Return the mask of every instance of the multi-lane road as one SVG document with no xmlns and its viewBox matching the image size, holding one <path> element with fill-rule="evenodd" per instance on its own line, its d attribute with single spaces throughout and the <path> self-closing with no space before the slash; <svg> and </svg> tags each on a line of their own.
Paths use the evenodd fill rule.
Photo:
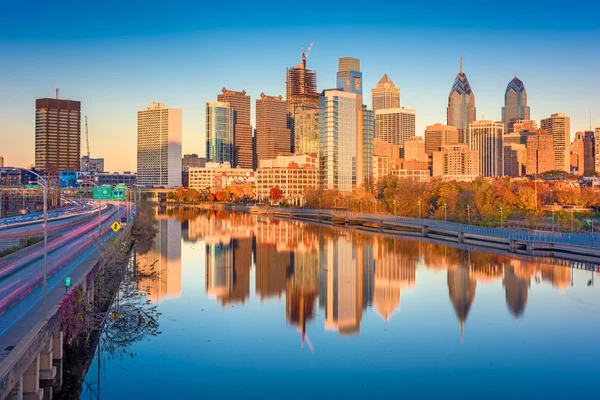
<svg viewBox="0 0 600 400">
<path fill-rule="evenodd" d="M 47 303 L 49 308 L 61 301 L 65 291 L 63 278 L 70 276 L 74 282 L 99 258 L 99 244 L 115 234 L 109 226 L 127 215 L 125 207 L 117 207 L 116 201 L 103 206 L 100 216 L 102 227 L 98 227 L 98 211 L 95 205 L 87 204 L 74 206 L 69 217 L 57 219 L 48 223 L 49 236 L 48 245 L 48 290 Z M 0 363 L 10 350 L 42 317 L 44 251 L 42 242 L 0 259 Z M 39 234 L 42 230 L 41 223 L 37 221 L 17 226 L 27 221 L 19 221 L 10 226 L 4 226 L 0 231 L 0 237 L 26 234 Z"/>
</svg>

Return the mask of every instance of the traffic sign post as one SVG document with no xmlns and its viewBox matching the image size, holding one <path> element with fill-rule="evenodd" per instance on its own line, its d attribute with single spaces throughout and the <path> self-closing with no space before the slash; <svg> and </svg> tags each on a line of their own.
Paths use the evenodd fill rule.
<svg viewBox="0 0 600 400">
<path fill-rule="evenodd" d="M 122 227 L 120 223 L 116 221 L 111 225 L 111 228 L 115 233 L 119 231 L 121 228 Z"/>
</svg>

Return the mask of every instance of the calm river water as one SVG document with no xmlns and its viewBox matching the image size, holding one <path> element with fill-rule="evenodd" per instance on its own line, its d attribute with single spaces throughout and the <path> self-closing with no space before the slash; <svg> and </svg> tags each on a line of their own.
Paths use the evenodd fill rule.
<svg viewBox="0 0 600 400">
<path fill-rule="evenodd" d="M 160 275 L 150 286 L 147 297 L 158 307 L 161 334 L 129 345 L 125 354 L 102 354 L 99 375 L 97 354 L 87 374 L 81 399 L 97 398 L 99 376 L 101 398 L 111 399 L 391 397 L 420 398 L 599 398 L 600 389 L 600 274 L 547 260 L 519 259 L 509 255 L 467 251 L 421 241 L 388 237 L 243 214 L 173 207 L 158 215 L 158 233 L 152 251 L 137 255 L 138 268 L 153 264 Z"/>
</svg>

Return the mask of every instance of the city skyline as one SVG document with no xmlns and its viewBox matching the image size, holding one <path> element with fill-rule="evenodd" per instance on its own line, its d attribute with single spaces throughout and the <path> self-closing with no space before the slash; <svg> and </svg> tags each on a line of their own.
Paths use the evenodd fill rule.
<svg viewBox="0 0 600 400">
<path fill-rule="evenodd" d="M 35 98 L 52 97 L 56 85 L 61 88 L 61 98 L 75 99 L 82 102 L 82 116 L 89 115 L 91 155 L 105 158 L 108 171 L 135 170 L 135 112 L 154 100 L 183 110 L 183 153 L 205 154 L 205 101 L 212 101 L 222 87 L 246 91 L 254 102 L 261 93 L 285 93 L 285 70 L 301 62 L 301 45 L 315 41 L 306 67 L 318 73 L 318 91 L 335 86 L 337 58 L 349 56 L 361 59 L 364 90 L 371 90 L 385 73 L 401 88 L 404 103 L 417 110 L 417 135 L 422 136 L 426 126 L 438 122 L 444 123 L 448 88 L 456 72 L 461 52 L 470 83 L 477 95 L 477 118 L 499 121 L 506 83 L 516 74 L 526 84 L 533 119 L 538 121 L 560 111 L 572 117 L 572 134 L 589 129 L 589 111 L 592 110 L 592 129 L 600 124 L 600 101 L 594 96 L 600 85 L 594 73 L 595 55 L 591 52 L 597 31 L 592 20 L 586 23 L 550 18 L 555 12 L 527 4 L 523 12 L 533 9 L 545 23 L 538 31 L 505 27 L 503 17 L 509 11 L 496 13 L 482 23 L 484 10 L 473 11 L 469 23 L 447 21 L 445 26 L 426 20 L 423 5 L 410 5 L 416 17 L 402 26 L 376 23 L 374 11 L 368 11 L 348 22 L 357 24 L 352 30 L 338 22 L 331 24 L 335 11 L 327 5 L 320 15 L 323 22 L 311 25 L 300 20 L 293 22 L 294 32 L 286 31 L 276 16 L 283 11 L 273 11 L 235 27 L 242 15 L 237 13 L 220 28 L 211 19 L 218 11 L 208 6 L 201 23 L 193 23 L 183 11 L 198 12 L 197 6 L 183 6 L 176 15 L 185 22 L 176 27 L 165 23 L 152 30 L 145 24 L 160 17 L 143 10 L 145 20 L 129 26 L 117 18 L 110 32 L 102 23 L 108 16 L 95 17 L 81 30 L 80 14 L 66 13 L 63 17 L 66 23 L 49 34 L 43 29 L 49 22 L 41 22 L 30 30 L 15 23 L 26 11 L 13 4 L 15 20 L 5 23 L 0 35 L 7 62 L 0 66 L 0 85 L 13 96 L 2 104 L 0 133 L 15 138 L 1 147 L 6 165 L 25 166 L 33 163 L 34 123 L 31 116 Z M 499 60 L 495 54 L 504 53 L 512 47 L 511 37 L 528 35 L 532 56 L 515 66 L 511 59 Z M 541 65 L 534 55 L 548 54 L 558 46 L 563 51 L 561 59 Z M 240 75 L 240 62 L 252 59 L 250 68 Z M 54 13 L 65 11 L 58 7 L 42 17 L 50 22 Z M 223 40 L 211 44 L 210 37 L 218 32 Z M 160 51 L 167 51 L 168 57 L 155 59 Z M 487 36 L 479 38 L 476 33 L 485 29 Z M 33 13 L 32 20 L 37 21 L 43 16 Z M 365 96 L 364 102 L 370 108 L 370 96 Z M 135 10 L 125 7 L 124 16 Z M 397 42 L 396 37 L 411 39 Z M 236 28 L 223 33 L 230 25 Z M 42 65 L 44 74 L 37 73 Z"/>
</svg>

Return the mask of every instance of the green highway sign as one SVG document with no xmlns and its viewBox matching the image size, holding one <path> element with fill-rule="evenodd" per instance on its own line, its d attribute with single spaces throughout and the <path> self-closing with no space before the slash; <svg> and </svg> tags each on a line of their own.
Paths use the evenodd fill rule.
<svg viewBox="0 0 600 400">
<path fill-rule="evenodd" d="M 66 277 L 64 278 L 65 286 L 66 287 L 70 287 L 71 285 L 71 279 L 70 277 Z"/>
</svg>

